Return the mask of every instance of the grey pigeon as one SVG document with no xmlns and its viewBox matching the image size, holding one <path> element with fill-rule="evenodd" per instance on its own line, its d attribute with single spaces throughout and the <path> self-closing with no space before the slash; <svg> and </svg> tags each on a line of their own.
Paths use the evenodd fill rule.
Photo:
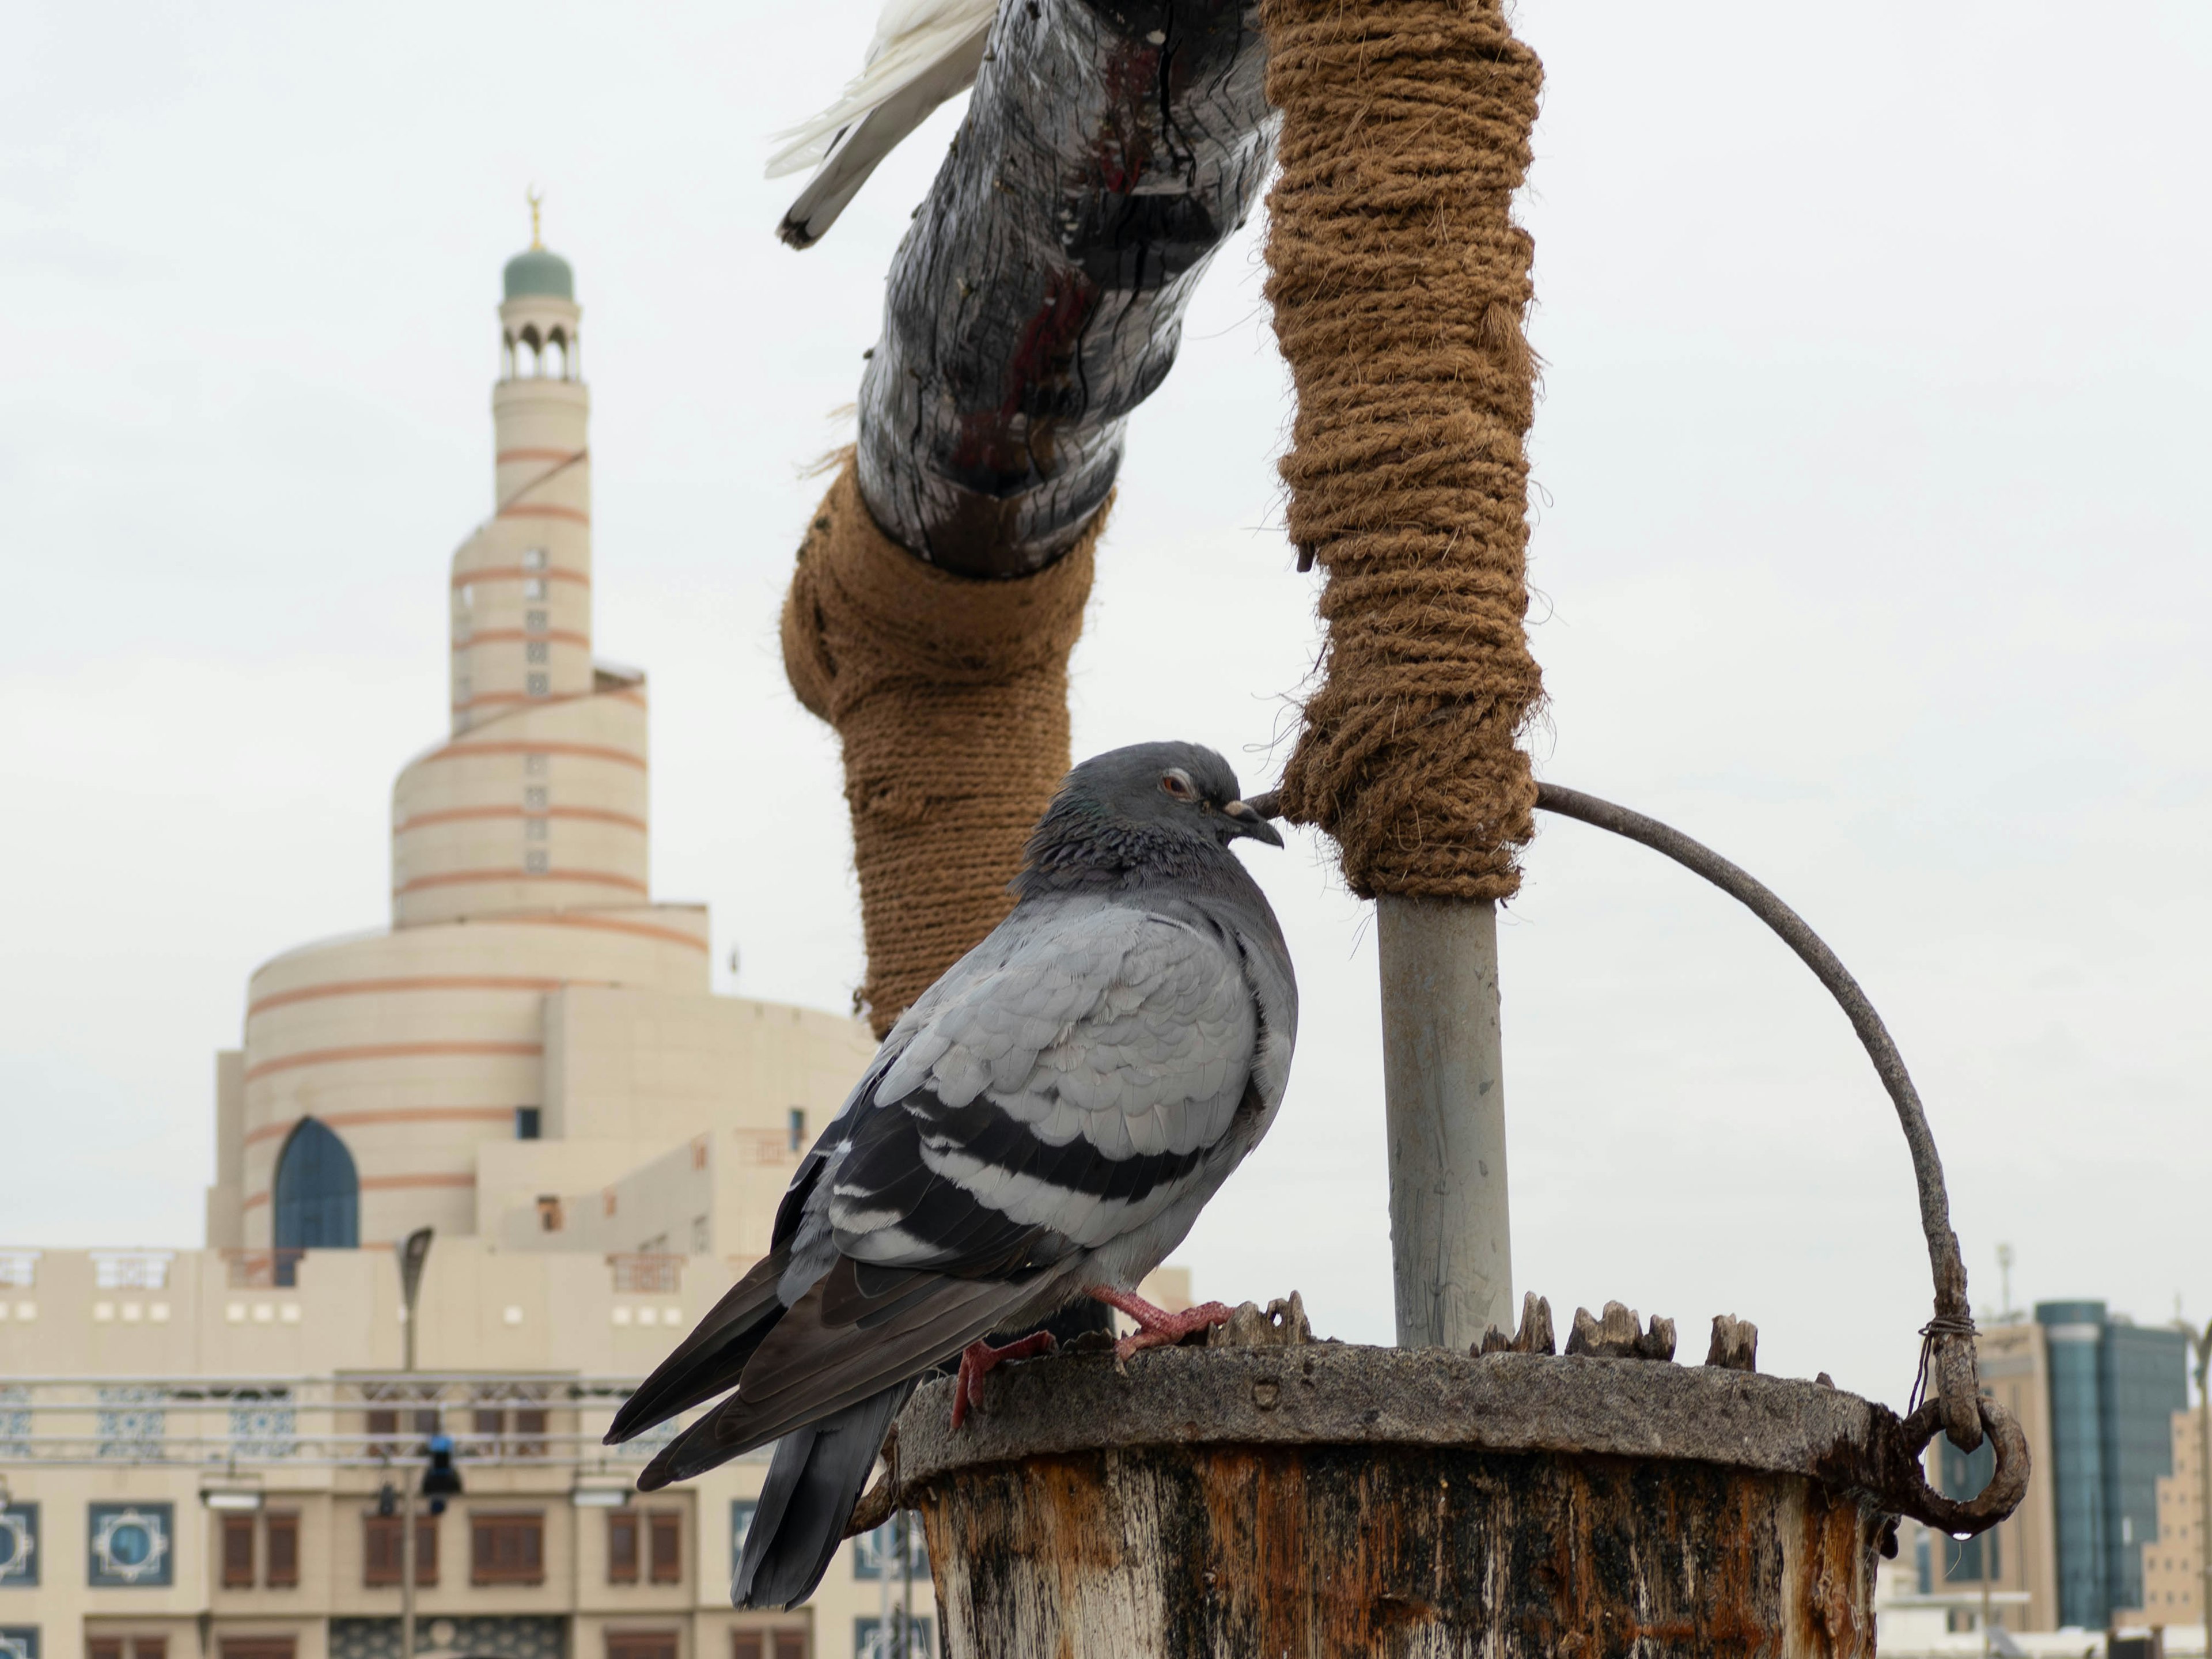
<svg viewBox="0 0 2212 1659">
<path fill-rule="evenodd" d="M 1009 917 L 933 985 L 897 1022 L 843 1108 L 803 1159 L 777 1211 L 771 1249 L 621 1407 L 606 1437 L 617 1443 L 735 1388 L 648 1463 L 637 1485 L 652 1491 L 780 1438 L 732 1582 L 738 1607 L 789 1606 L 810 1595 L 828 1567 L 892 1418 L 921 1376 L 958 1354 L 956 1425 L 992 1364 L 1050 1346 L 1044 1334 L 995 1350 L 981 1340 L 989 1333 L 1025 1329 L 1088 1296 L 1138 1320 L 1125 1354 L 1227 1318 L 1219 1303 L 1170 1316 L 1133 1295 L 1273 1121 L 1287 1080 L 1297 1021 L 1294 974 L 1275 915 L 1228 845 L 1242 836 L 1282 845 L 1219 755 L 1197 744 L 1156 742 L 1101 754 L 1071 771 L 1028 842 Z"/>
</svg>

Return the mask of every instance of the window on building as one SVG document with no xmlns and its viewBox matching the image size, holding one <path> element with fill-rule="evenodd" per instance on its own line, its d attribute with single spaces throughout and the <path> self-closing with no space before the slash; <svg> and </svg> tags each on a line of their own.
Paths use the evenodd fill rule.
<svg viewBox="0 0 2212 1659">
<path fill-rule="evenodd" d="M 295 1511 L 264 1511 L 264 1583 L 268 1588 L 296 1588 L 300 1581 L 299 1537 L 300 1516 Z"/>
<path fill-rule="evenodd" d="M 535 664 L 547 664 L 550 660 L 550 649 L 548 642 L 544 641 L 530 641 L 526 645 L 526 662 Z"/>
<path fill-rule="evenodd" d="M 547 770 L 548 757 L 543 753 L 527 753 L 524 758 L 524 769 L 526 775 L 537 776 L 544 775 Z"/>
<path fill-rule="evenodd" d="M 531 817 L 525 820 L 526 840 L 544 841 L 549 839 L 548 820 L 543 817 Z"/>
<path fill-rule="evenodd" d="M 546 568 L 548 562 L 547 551 L 542 548 L 531 548 L 524 552 L 522 561 L 524 568 L 528 570 L 537 571 Z"/>
<path fill-rule="evenodd" d="M 806 1114 L 803 1108 L 793 1107 L 788 1109 L 787 1124 L 787 1150 L 793 1154 L 799 1152 L 804 1147 L 806 1128 Z"/>
<path fill-rule="evenodd" d="M 872 1530 L 854 1536 L 851 1561 L 855 1579 L 874 1582 L 888 1573 L 896 1581 L 910 1571 L 916 1581 L 928 1583 L 930 1574 L 925 1539 L 918 1515 L 896 1515 Z M 902 1561 L 900 1552 L 902 1543 L 905 1554 Z"/>
<path fill-rule="evenodd" d="M 221 1583 L 224 1589 L 252 1588 L 256 1581 L 255 1516 L 242 1513 L 222 1515 L 220 1530 Z"/>
<path fill-rule="evenodd" d="M 121 1638 L 110 1637 L 88 1637 L 86 1643 L 87 1659 L 125 1659 L 124 1643 Z"/>
<path fill-rule="evenodd" d="M 809 1659 L 810 1649 L 807 1633 L 804 1628 L 767 1629 L 742 1629 L 732 1632 L 732 1659 Z"/>
<path fill-rule="evenodd" d="M 536 1585 L 544 1582 L 544 1519 L 542 1512 L 478 1512 L 470 1515 L 471 1539 L 471 1583 L 477 1585 Z"/>
<path fill-rule="evenodd" d="M 478 1408 L 472 1413 L 472 1432 L 481 1440 L 491 1443 L 482 1449 L 486 1455 L 496 1455 L 498 1449 L 497 1443 L 505 1429 L 505 1412 L 495 1408 Z"/>
<path fill-rule="evenodd" d="M 399 1553 L 403 1517 L 371 1512 L 364 1516 L 363 1586 L 369 1588 L 393 1587 L 402 1583 L 403 1565 Z M 439 1581 L 438 1524 L 435 1517 L 417 1515 L 416 1538 L 416 1579 L 419 1587 L 435 1587 Z"/>
<path fill-rule="evenodd" d="M 562 1231 L 565 1222 L 562 1200 L 558 1194 L 540 1194 L 537 1200 L 537 1208 L 542 1231 L 553 1232 Z"/>
<path fill-rule="evenodd" d="M 606 1659 L 677 1659 L 678 1637 L 673 1630 L 630 1631 L 609 1629 L 606 1632 Z"/>
<path fill-rule="evenodd" d="M 525 874 L 543 875 L 548 873 L 550 866 L 547 853 L 541 850 L 531 850 L 525 854 Z"/>
<path fill-rule="evenodd" d="M 338 1136 L 316 1118 L 304 1118 L 287 1139 L 278 1160 L 274 1186 L 274 1244 L 278 1250 L 319 1248 L 352 1249 L 358 1246 L 358 1180 L 352 1156 Z"/>
<path fill-rule="evenodd" d="M 220 1659 L 295 1659 L 295 1638 L 289 1637 L 261 1637 L 244 1638 L 225 1637 L 218 1639 Z"/>
<path fill-rule="evenodd" d="M 370 1457 L 390 1457 L 398 1455 L 400 1449 L 397 1438 L 398 1429 L 398 1412 L 395 1409 L 372 1409 L 365 1413 L 367 1434 L 369 1437 L 366 1451 Z"/>
<path fill-rule="evenodd" d="M 549 625 L 549 614 L 547 611 L 533 609 L 526 612 L 525 624 L 526 631 L 532 633 L 542 633 L 547 631 Z"/>
<path fill-rule="evenodd" d="M 550 675 L 543 672 L 532 672 L 526 675 L 526 694 L 532 697 L 542 697 L 550 695 Z"/>
<path fill-rule="evenodd" d="M 524 805 L 526 811 L 544 811 L 548 805 L 548 790 L 543 786 L 526 787 Z"/>
<path fill-rule="evenodd" d="M 541 1108 L 535 1106 L 521 1106 L 515 1109 L 515 1139 L 521 1140 L 536 1140 L 541 1138 Z"/>
<path fill-rule="evenodd" d="M 514 1411 L 513 1454 L 519 1458 L 544 1458 L 548 1454 L 548 1443 L 545 1438 L 548 1431 L 549 1415 L 545 1409 L 526 1407 Z"/>
<path fill-rule="evenodd" d="M 682 1513 L 675 1510 L 656 1510 L 647 1514 L 651 1582 L 656 1583 L 678 1583 L 682 1582 Z"/>
<path fill-rule="evenodd" d="M 855 1619 L 854 1650 L 857 1659 L 932 1659 L 934 1653 L 931 1620 L 919 1616 L 908 1621 L 895 1613 L 887 1630 L 884 1622 L 874 1617 Z M 899 1639 L 902 1628 L 904 1640 Z"/>
<path fill-rule="evenodd" d="M 640 1569 L 640 1511 L 627 1505 L 607 1511 L 607 1582 L 617 1584 L 631 1584 L 638 1582 Z"/>
<path fill-rule="evenodd" d="M 472 584 L 464 584 L 457 592 L 457 604 L 459 610 L 465 611 L 471 611 L 473 606 L 475 590 Z"/>
<path fill-rule="evenodd" d="M 542 576 L 526 577 L 523 585 L 525 599 L 528 600 L 543 600 L 547 598 L 548 586 L 546 579 Z"/>
</svg>

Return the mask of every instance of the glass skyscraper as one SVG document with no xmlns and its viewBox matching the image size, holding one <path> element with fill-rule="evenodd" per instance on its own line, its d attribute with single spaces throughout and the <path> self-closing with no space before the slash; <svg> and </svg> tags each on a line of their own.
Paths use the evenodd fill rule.
<svg viewBox="0 0 2212 1659">
<path fill-rule="evenodd" d="M 2187 1407 L 2188 1339 L 2177 1329 L 2141 1327 L 2112 1317 L 2101 1301 L 2039 1303 L 2034 1312 L 2048 1347 L 2051 1466 L 2037 1475 L 2051 1482 L 2060 1623 L 2094 1630 L 2106 1626 L 2113 1610 L 2142 1607 L 2142 1546 L 2157 1538 L 2157 1480 L 2172 1473 L 2172 1414 Z"/>
</svg>

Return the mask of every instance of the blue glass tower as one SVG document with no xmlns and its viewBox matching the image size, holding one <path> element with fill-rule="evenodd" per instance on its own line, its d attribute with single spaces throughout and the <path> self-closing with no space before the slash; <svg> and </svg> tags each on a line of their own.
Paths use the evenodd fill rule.
<svg viewBox="0 0 2212 1659">
<path fill-rule="evenodd" d="M 2142 1547 L 2157 1537 L 2156 1481 L 2171 1472 L 2172 1413 L 2187 1407 L 2187 1338 L 2178 1330 L 2137 1327 L 2112 1318 L 2102 1301 L 2039 1303 L 2034 1313 L 2046 1339 L 2051 1400 L 2051 1480 L 2060 1623 L 2094 1630 L 2106 1627 L 2114 1610 L 2142 1606 Z"/>
</svg>

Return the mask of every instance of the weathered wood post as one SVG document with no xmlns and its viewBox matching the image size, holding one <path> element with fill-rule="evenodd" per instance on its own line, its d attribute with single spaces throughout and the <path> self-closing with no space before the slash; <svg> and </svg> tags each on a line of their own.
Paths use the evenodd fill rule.
<svg viewBox="0 0 2212 1659">
<path fill-rule="evenodd" d="M 893 260 L 882 333 L 862 377 L 857 448 L 809 530 L 783 618 L 784 659 L 794 689 L 842 737 L 869 963 L 862 997 L 880 1034 L 934 978 L 1003 918 L 1023 843 L 1069 764 L 1066 676 L 1130 413 L 1172 367 L 1184 310 L 1212 254 L 1255 205 L 1273 155 L 1255 21 L 1241 0 L 1175 0 L 1129 12 L 1088 0 L 1021 0 L 1003 9 L 962 132 Z"/>
</svg>

